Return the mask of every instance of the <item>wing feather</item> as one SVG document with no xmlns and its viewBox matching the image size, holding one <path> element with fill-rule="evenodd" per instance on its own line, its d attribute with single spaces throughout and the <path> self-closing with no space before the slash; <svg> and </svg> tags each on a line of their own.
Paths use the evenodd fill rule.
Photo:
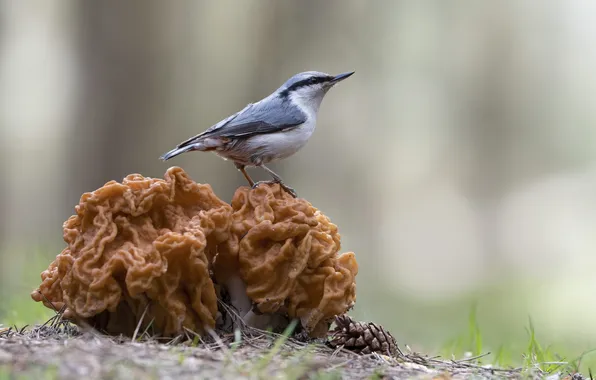
<svg viewBox="0 0 596 380">
<path fill-rule="evenodd" d="M 212 126 L 203 132 L 181 143 L 178 148 L 192 144 L 197 141 L 205 138 L 214 137 L 239 138 L 246 138 L 251 136 L 288 130 L 302 124 L 306 121 L 306 115 L 297 108 L 291 105 L 288 99 L 274 98 L 272 99 L 265 99 L 257 103 L 247 105 L 244 109 Z"/>
</svg>

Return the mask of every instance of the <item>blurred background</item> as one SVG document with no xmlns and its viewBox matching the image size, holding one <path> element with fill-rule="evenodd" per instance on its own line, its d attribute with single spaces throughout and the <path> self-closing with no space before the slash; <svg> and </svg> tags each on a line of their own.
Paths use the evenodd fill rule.
<svg viewBox="0 0 596 380">
<path fill-rule="evenodd" d="M 540 341 L 570 356 L 596 346 L 594 269 L 596 264 L 596 75 L 596 1 L 369 1 L 346 0 L 146 1 L 5 0 L 0 4 L 0 323 L 42 322 L 51 312 L 30 300 L 29 293 L 40 284 L 39 274 L 63 248 L 62 224 L 73 212 L 81 194 L 133 173 L 160 178 L 169 166 L 182 166 L 197 182 L 210 183 L 221 198 L 229 202 L 236 187 L 246 183 L 234 165 L 206 152 L 186 154 L 164 163 L 157 158 L 177 144 L 273 91 L 293 74 L 307 69 L 334 73 L 355 70 L 356 74 L 328 93 L 320 109 L 317 131 L 304 149 L 290 159 L 270 166 L 303 196 L 329 216 L 339 227 L 344 251 L 355 251 L 360 267 L 355 317 L 383 324 L 401 343 L 428 353 L 471 350 L 481 331 L 483 351 L 511 350 L 514 361 L 525 348 L 530 317 Z M 254 178 L 267 179 L 267 174 L 252 168 Z"/>
</svg>

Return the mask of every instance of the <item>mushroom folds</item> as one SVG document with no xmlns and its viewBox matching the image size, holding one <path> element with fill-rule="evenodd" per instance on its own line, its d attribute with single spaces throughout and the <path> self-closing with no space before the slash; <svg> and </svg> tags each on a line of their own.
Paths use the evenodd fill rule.
<svg viewBox="0 0 596 380">
<path fill-rule="evenodd" d="M 181 333 L 186 328 L 199 332 L 215 327 L 217 321 L 229 322 L 230 318 L 218 319 L 218 289 L 223 286 L 229 296 L 229 302 L 248 325 L 259 327 L 285 327 L 289 318 L 299 318 L 305 331 L 313 337 L 325 334 L 333 317 L 346 312 L 355 302 L 355 283 L 358 267 L 353 252 L 340 254 L 340 237 L 336 225 L 304 199 L 296 199 L 283 192 L 279 184 L 262 184 L 253 189 L 242 187 L 237 190 L 230 205 L 219 199 L 209 186 L 193 182 L 181 168 L 169 168 L 163 179 L 147 178 L 137 174 L 128 175 L 121 183 L 110 181 L 96 191 L 83 194 L 73 216 L 62 225 L 67 246 L 41 275 L 43 281 L 31 298 L 51 308 L 64 309 L 65 316 L 80 324 L 87 324 L 111 334 L 132 335 L 140 325 L 143 330 L 150 324 L 156 334 L 170 336 Z"/>
<path fill-rule="evenodd" d="M 214 267 L 215 275 L 230 291 L 233 304 L 235 300 L 241 301 L 243 290 L 256 307 L 256 314 L 280 314 L 300 318 L 302 325 L 311 336 L 319 336 L 327 332 L 329 321 L 335 316 L 346 312 L 355 302 L 355 277 L 359 269 L 353 252 L 338 254 L 340 247 L 340 236 L 335 225 L 324 215 L 304 199 L 296 199 L 283 192 L 278 183 L 267 186 L 261 185 L 254 189 L 244 187 L 237 189 L 231 204 L 233 209 L 230 238 L 220 248 Z M 235 305 L 247 323 L 255 318 L 254 310 L 246 310 L 247 301 Z M 240 284 L 246 288 L 235 289 Z"/>
<path fill-rule="evenodd" d="M 121 184 L 112 180 L 96 191 L 82 195 L 75 214 L 63 224 L 64 239 L 68 246 L 60 253 L 46 271 L 41 274 L 42 282 L 38 290 L 32 292 L 32 298 L 51 308 L 65 309 L 65 316 L 100 329 L 111 334 L 132 334 L 142 317 L 142 327 L 151 324 L 155 332 L 164 335 L 178 334 L 186 327 L 201 332 L 206 326 L 214 328 L 217 309 L 217 299 L 215 289 L 209 274 L 209 265 L 215 255 L 217 246 L 228 238 L 231 207 L 216 196 L 209 185 L 198 184 L 191 180 L 181 168 L 173 167 L 166 172 L 165 179 L 154 179 L 135 174 L 127 176 Z"/>
</svg>

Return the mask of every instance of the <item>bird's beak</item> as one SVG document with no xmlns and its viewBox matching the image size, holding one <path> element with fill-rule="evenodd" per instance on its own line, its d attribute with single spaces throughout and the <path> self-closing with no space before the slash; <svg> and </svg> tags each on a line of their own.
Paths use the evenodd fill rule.
<svg viewBox="0 0 596 380">
<path fill-rule="evenodd" d="M 349 77 L 354 74 L 354 71 L 350 72 L 348 72 L 337 75 L 330 81 L 331 84 L 335 84 Z"/>
</svg>

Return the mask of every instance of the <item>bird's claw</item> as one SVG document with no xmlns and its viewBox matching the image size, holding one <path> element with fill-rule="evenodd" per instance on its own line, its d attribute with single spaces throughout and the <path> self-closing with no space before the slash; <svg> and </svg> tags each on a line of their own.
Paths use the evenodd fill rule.
<svg viewBox="0 0 596 380">
<path fill-rule="evenodd" d="M 294 198 L 297 198 L 297 194 L 295 190 L 292 188 L 280 182 L 279 181 L 280 186 L 288 193 Z"/>
<path fill-rule="evenodd" d="M 256 189 L 259 185 L 264 184 L 270 185 L 271 184 L 278 183 L 274 181 L 256 181 L 251 187 L 252 189 Z"/>
<path fill-rule="evenodd" d="M 255 181 L 251 187 L 252 189 L 256 189 L 259 185 L 264 184 L 269 184 L 276 183 L 273 181 L 257 181 L 256 183 Z"/>
<path fill-rule="evenodd" d="M 252 185 L 252 189 L 254 189 L 260 185 L 261 184 L 279 184 L 283 190 L 290 194 L 293 198 L 297 198 L 297 194 L 295 190 L 292 188 L 286 185 L 282 182 L 277 180 L 271 180 L 269 181 L 260 181 L 256 182 Z"/>
</svg>

